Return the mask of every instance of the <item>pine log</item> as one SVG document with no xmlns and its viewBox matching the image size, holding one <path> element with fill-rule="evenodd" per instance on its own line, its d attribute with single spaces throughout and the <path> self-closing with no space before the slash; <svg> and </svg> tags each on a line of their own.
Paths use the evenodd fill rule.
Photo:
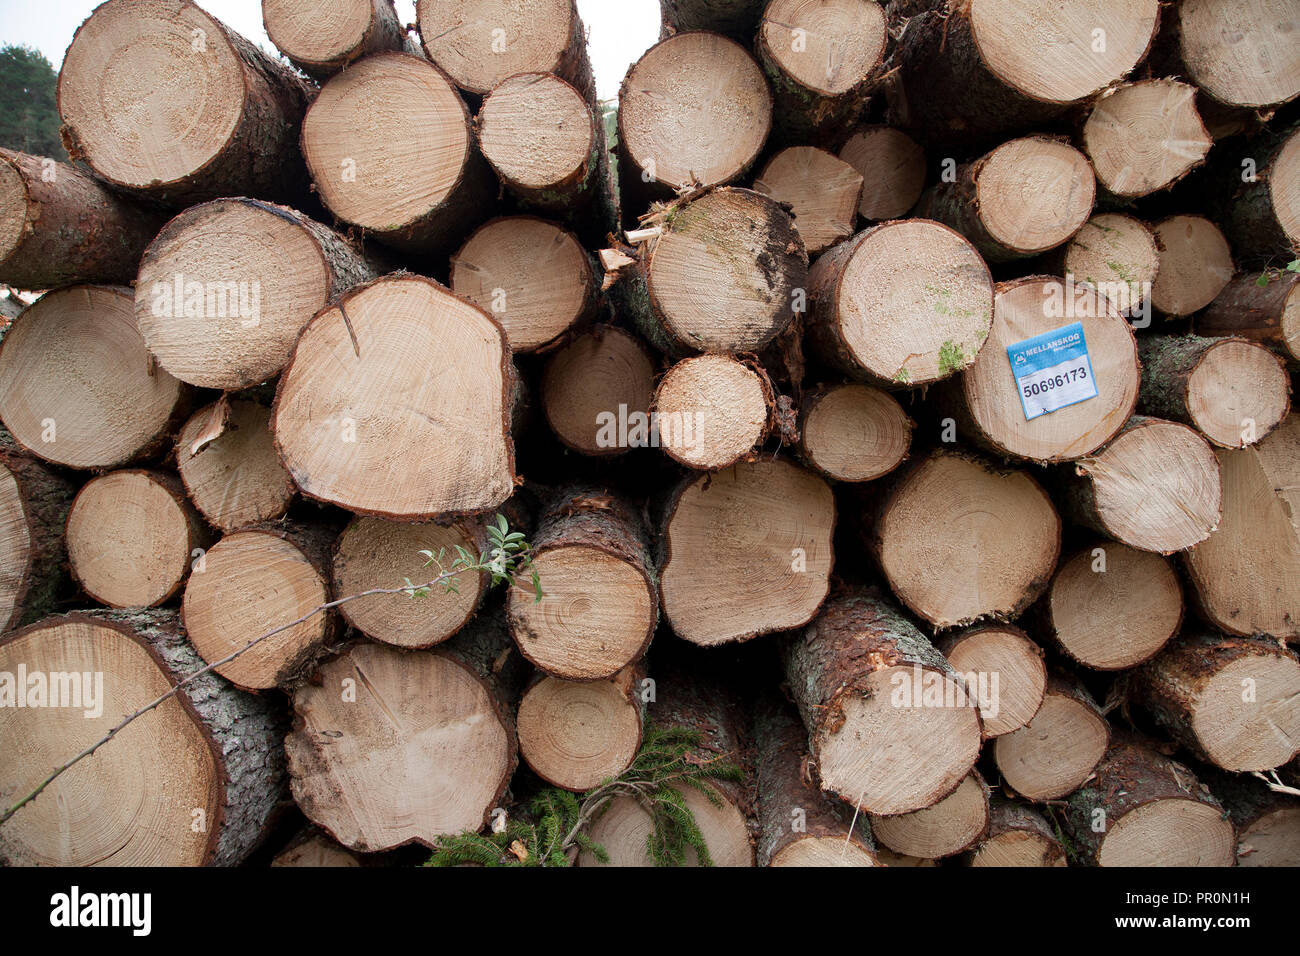
<svg viewBox="0 0 1300 956">
<path fill-rule="evenodd" d="M 95 602 L 118 608 L 143 608 L 157 606 L 175 595 L 211 537 L 187 498 L 180 480 L 172 473 L 129 469 L 98 476 L 81 488 L 69 509 L 66 530 L 66 544 L 71 573 L 84 592 Z"/>
<path fill-rule="evenodd" d="M 619 455 L 642 441 L 640 436 L 630 434 L 632 423 L 648 419 L 655 386 L 657 364 L 646 344 L 637 335 L 614 326 L 600 324 L 577 336 L 549 357 L 541 378 L 540 400 L 547 423 L 564 445 L 587 456 Z M 619 429 L 620 416 L 625 424 Z"/>
<path fill-rule="evenodd" d="M 274 698 L 246 694 L 211 672 L 196 679 L 84 761 L 71 768 L 0 830 L 0 859 L 12 865 L 198 866 L 238 864 L 263 841 L 284 798 L 283 716 Z M 26 707 L 0 706 L 0 732 L 7 741 L 25 741 L 24 746 L 0 748 L 0 799 L 7 807 L 32 790 L 51 770 L 106 734 L 124 716 L 148 704 L 203 667 L 171 610 L 88 611 L 50 618 L 0 638 L 0 673 L 27 672 L 27 687 L 9 685 L 8 691 L 27 695 Z M 47 684 L 68 706 L 32 706 L 38 686 Z"/>
<path fill-rule="evenodd" d="M 1130 691 L 1131 699 L 1152 716 L 1160 728 L 1202 759 L 1228 771 L 1270 770 L 1288 762 L 1300 753 L 1300 658 L 1273 641 L 1260 638 L 1228 637 L 1216 633 L 1185 632 L 1139 669 Z"/>
<path fill-rule="evenodd" d="M 1230 248 L 1219 227 L 1201 215 L 1175 215 L 1154 223 L 1152 227 L 1159 250 L 1159 267 L 1151 289 L 1152 304 L 1160 312 L 1172 318 L 1190 315 L 1210 304 L 1232 278 L 1235 269 Z"/>
<path fill-rule="evenodd" d="M 456 559 L 458 546 L 477 556 L 489 549 L 489 540 L 481 520 L 468 519 L 446 524 L 414 524 L 393 522 L 374 517 L 355 516 L 336 541 L 332 564 L 334 592 L 341 597 L 371 589 L 399 587 L 407 579 L 418 586 L 439 573 L 421 552 L 427 550 L 438 556 L 445 567 Z M 340 611 L 347 622 L 373 640 L 408 649 L 428 648 L 447 640 L 465 626 L 484 601 L 491 583 L 487 572 L 463 572 L 456 577 L 454 592 L 435 587 L 427 597 L 413 600 L 408 594 L 373 595 L 341 605 Z"/>
<path fill-rule="evenodd" d="M 383 51 L 408 49 L 407 34 L 391 0 L 262 0 L 262 19 L 268 38 L 295 66 L 317 79 L 328 78 L 364 56 Z"/>
<path fill-rule="evenodd" d="M 576 87 L 587 101 L 595 103 L 594 80 L 586 49 L 586 34 L 574 0 L 465 0 L 451 4 L 438 0 L 416 0 L 416 14 L 423 45 L 430 59 L 467 93 L 481 97 L 504 80 L 519 73 L 545 72 L 556 74 Z"/>
<path fill-rule="evenodd" d="M 427 278 L 395 274 L 354 290 L 315 317 L 304 330 L 278 386 L 272 429 L 278 453 L 303 494 L 362 513 L 393 519 L 420 519 L 486 511 L 501 505 L 514 490 L 514 456 L 510 421 L 520 393 L 503 328 L 485 313 Z"/>
<path fill-rule="evenodd" d="M 180 380 L 205 388 L 240 389 L 270 380 L 282 370 L 303 327 L 317 313 L 352 287 L 376 277 L 376 270 L 343 237 L 289 208 L 249 199 L 223 199 L 191 207 L 165 225 L 143 255 L 136 284 L 135 316 L 146 345 L 162 367 Z"/>
<path fill-rule="evenodd" d="M 763 71 L 742 46 L 718 34 L 688 32 L 671 36 L 650 49 L 629 69 L 620 90 L 618 117 L 618 167 L 623 211 L 630 221 L 645 211 L 652 200 L 669 198 L 685 187 L 721 185 L 736 180 L 754 163 L 766 142 L 772 121 L 772 98 Z"/>
<path fill-rule="evenodd" d="M 664 616 L 678 637 L 699 645 L 715 645 L 802 627 L 814 618 L 828 592 L 836 507 L 830 487 L 818 476 L 782 459 L 762 459 L 720 472 L 690 476 L 669 494 L 661 525 L 661 597 Z"/>
<path fill-rule="evenodd" d="M 76 283 L 126 283 L 134 279 L 142 252 L 163 223 L 160 214 L 116 195 L 77 168 L 54 160 L 0 148 L 0 282 L 23 289 L 40 290 Z"/>
<path fill-rule="evenodd" d="M 577 237 L 557 224 L 530 216 L 515 216 L 495 219 L 478 228 L 451 258 L 450 289 L 469 300 L 501 322 L 513 353 L 548 350 L 568 333 L 593 319 L 596 307 L 596 281 L 590 259 Z"/>
<path fill-rule="evenodd" d="M 1300 518 L 1300 414 L 1293 413 L 1261 443 L 1243 450 L 1217 450 L 1223 489 L 1223 514 L 1214 533 L 1181 556 L 1199 612 L 1216 628 L 1230 634 L 1247 636 L 1262 633 L 1293 641 L 1300 638 Z"/>
<path fill-rule="evenodd" d="M 293 690 L 294 727 L 285 740 L 293 796 L 307 817 L 346 849 L 362 852 L 384 851 L 414 842 L 429 847 L 438 837 L 481 829 L 503 796 L 517 763 L 514 706 L 526 667 L 512 647 L 499 611 L 480 616 L 451 642 L 434 651 L 406 651 L 378 644 L 355 644 L 317 670 L 314 680 Z"/>
<path fill-rule="evenodd" d="M 50 615 L 67 579 L 66 552 L 63 533 L 75 489 L 69 481 L 33 458 L 4 447 L 0 452 L 0 634 Z"/>
<path fill-rule="evenodd" d="M 543 672 L 567 680 L 607 679 L 641 657 L 652 639 L 659 617 L 656 571 L 645 530 L 635 505 L 594 488 L 576 487 L 556 493 L 544 507 L 532 538 L 533 568 L 540 578 L 543 595 L 540 602 L 530 581 L 521 579 L 509 592 L 507 614 L 510 631 L 524 656 Z"/>
<path fill-rule="evenodd" d="M 1220 804 L 1186 767 L 1158 753 L 1150 743 L 1135 735 L 1123 735 L 1111 745 L 1096 769 L 1095 778 L 1068 798 L 1065 820 L 1075 853 L 1085 864 L 1115 867 L 1150 866 L 1233 866 L 1236 842 L 1233 826 Z"/>
<path fill-rule="evenodd" d="M 1020 628 L 1005 624 L 991 624 L 968 629 L 942 637 L 935 644 L 963 679 L 979 706 L 985 738 L 998 737 L 1021 728 L 1036 714 L 1042 703 L 1047 681 L 1043 650 Z M 946 854 L 899 851 L 922 857 L 933 857 Z"/>
<path fill-rule="evenodd" d="M 1108 298 L 1120 314 L 1126 317 L 1149 315 L 1152 291 L 1160 265 L 1160 254 L 1154 233 L 1141 221 L 1127 214 L 1103 213 L 1092 217 L 1070 241 L 1047 256 L 1055 267 L 1052 271 L 1072 281 L 1089 284 Z"/>
<path fill-rule="evenodd" d="M 945 179 L 922 194 L 913 214 L 947 224 L 969 239 L 989 262 L 1006 262 L 1039 254 L 1063 244 L 1077 234 L 1092 213 L 1096 188 L 1095 176 L 1087 157 L 1064 140 L 1036 134 L 1006 142 L 972 162 L 957 167 L 950 182 Z"/>
<path fill-rule="evenodd" d="M 999 455 L 1042 463 L 1069 461 L 1090 454 L 1116 436 L 1136 407 L 1140 377 L 1135 335 L 1107 298 L 1085 285 L 1039 275 L 998 284 L 990 336 L 972 365 L 937 396 L 941 410 L 952 416 L 961 433 L 981 447 Z M 1015 379 L 1010 370 L 1007 347 L 1038 335 L 1056 330 L 1074 322 L 1081 323 L 1098 395 L 1027 421 Z"/>
<path fill-rule="evenodd" d="M 308 826 L 298 833 L 272 860 L 270 867 L 355 868 L 366 865 L 359 856 L 345 849 L 314 827 Z"/>
<path fill-rule="evenodd" d="M 523 73 L 505 79 L 486 96 L 475 122 L 478 144 L 503 186 L 526 208 L 561 219 L 598 245 L 610 230 L 617 229 L 604 127 L 596 111 L 571 84 L 550 73 Z"/>
<path fill-rule="evenodd" d="M 850 164 L 863 176 L 864 182 L 857 213 L 868 221 L 882 221 L 903 218 L 921 196 L 927 176 L 926 155 L 920 145 L 904 132 L 885 125 L 862 126 L 851 135 L 839 152 L 839 158 Z"/>
<path fill-rule="evenodd" d="M 1284 271 L 1276 278 L 1270 278 L 1262 287 L 1256 274 L 1246 273 L 1229 282 L 1203 312 L 1194 319 L 1194 333 L 1204 336 L 1238 336 L 1266 345 L 1284 357 L 1292 369 L 1300 365 L 1300 274 Z"/>
<path fill-rule="evenodd" d="M 990 802 L 990 818 L 987 835 L 962 859 L 966 865 L 974 867 L 1065 867 L 1067 863 L 1065 848 L 1042 815 L 1032 807 L 995 795 Z"/>
<path fill-rule="evenodd" d="M 864 530 L 867 546 L 899 600 L 936 630 L 964 626 L 983 618 L 1014 619 L 1046 589 L 1060 552 L 1061 523 L 1053 503 L 1039 483 L 1028 472 L 1009 470 L 963 450 L 943 448 L 924 455 L 893 476 L 890 487 L 875 500 L 875 515 Z"/>
<path fill-rule="evenodd" d="M 1059 799 L 1079 788 L 1091 775 L 1107 748 L 1110 738 L 1109 726 L 1092 697 L 1081 684 L 1060 674 L 1050 676 L 1042 704 L 1036 714 L 1024 727 L 996 739 L 993 746 L 993 759 L 1007 786 L 1028 800 L 1039 802 Z"/>
<path fill-rule="evenodd" d="M 437 67 L 414 54 L 384 51 L 364 58 L 326 83 L 305 114 L 300 145 L 317 192 L 334 217 L 360 228 L 380 242 L 412 254 L 441 255 L 452 250 L 489 207 L 497 184 L 475 143 L 468 111 L 453 85 Z"/>
<path fill-rule="evenodd" d="M 992 140 L 1039 125 L 1090 98 L 1124 77 L 1143 59 L 1156 33 L 1159 17 L 1157 0 L 1092 0 L 1064 5 L 1048 0 L 973 0 L 941 10 L 934 9 L 909 19 L 898 44 L 904 97 L 897 111 L 903 125 L 917 129 L 931 142 L 948 143 Z"/>
<path fill-rule="evenodd" d="M 675 356 L 704 351 L 756 352 L 788 327 L 803 302 L 808 278 L 806 249 L 790 215 L 773 199 L 748 189 L 721 188 L 690 198 L 661 213 L 662 225 L 658 237 L 640 248 L 636 262 L 622 271 L 614 288 L 621 297 L 621 311 L 628 314 L 644 337 L 661 350 Z"/>
<path fill-rule="evenodd" d="M 1177 36 L 1176 62 L 1167 64 L 1169 71 L 1184 75 L 1221 104 L 1262 110 L 1278 106 L 1300 95 L 1300 52 L 1294 40 L 1295 10 L 1286 0 L 1248 0 L 1244 3 L 1221 0 L 1186 0 L 1170 13 L 1172 32 Z"/>
<path fill-rule="evenodd" d="M 1070 659 L 1093 670 L 1114 671 L 1131 668 L 1155 655 L 1178 632 L 1184 617 L 1184 604 L 1179 579 L 1168 558 L 1146 551 L 1140 551 L 1114 541 L 1079 551 L 1061 563 L 1045 597 L 1042 616 L 1043 630 Z"/>
<path fill-rule="evenodd" d="M 971 365 L 984 342 L 993 312 L 993 284 L 986 265 L 970 242 L 938 222 L 910 220 L 883 223 L 867 229 L 821 256 L 808 272 L 808 293 L 811 300 L 807 342 L 811 353 L 849 375 L 882 387 L 919 386 L 943 379 Z"/>
<path fill-rule="evenodd" d="M 0 418 L 19 445 L 49 462 L 73 468 L 105 470 L 145 458 L 162 449 L 169 431 L 182 421 L 189 401 L 189 389 L 155 364 L 136 325 L 130 289 L 110 286 L 75 286 L 48 293 L 24 311 L 5 334 L 0 349 Z"/>
<path fill-rule="evenodd" d="M 1128 198 L 1141 197 L 1169 187 L 1203 162 L 1213 142 L 1196 108 L 1196 87 L 1167 77 L 1124 84 L 1106 92 L 1098 99 L 1082 128 L 1081 140 L 1096 173 L 1097 183 L 1115 196 Z"/>
<path fill-rule="evenodd" d="M 800 412 L 800 450 L 807 464 L 829 478 L 838 481 L 863 482 L 883 477 L 901 464 L 907 456 L 911 442 L 914 423 L 901 406 L 888 392 L 855 382 L 819 388 L 805 395 Z"/>
<path fill-rule="evenodd" d="M 83 161 L 106 184 L 150 196 L 175 207 L 223 196 L 253 196 L 292 204 L 305 197 L 303 167 L 295 147 L 311 88 L 304 80 L 188 0 L 107 0 L 78 29 L 65 56 L 57 85 L 64 146 L 74 161 Z"/>
<path fill-rule="evenodd" d="M 880 843 L 899 854 L 927 859 L 941 859 L 966 850 L 983 837 L 989 825 L 989 788 L 977 772 L 972 771 L 951 794 L 929 807 L 893 816 L 871 816 L 872 829 Z"/>
<path fill-rule="evenodd" d="M 1144 413 L 1191 425 L 1215 446 L 1238 449 L 1257 442 L 1274 429 L 1289 414 L 1291 383 L 1283 360 L 1265 348 L 1244 338 L 1207 338 L 1191 336 L 1151 336 L 1143 339 L 1138 348 L 1143 370 L 1139 406 Z"/>
<path fill-rule="evenodd" d="M 768 0 L 660 0 L 660 10 L 666 32 L 676 33 L 705 30 L 718 32 L 746 42 L 752 38 L 759 25 Z"/>
<path fill-rule="evenodd" d="M 270 431 L 271 409 L 255 400 L 236 399 L 216 402 L 195 412 L 179 431 L 174 452 L 177 468 L 190 500 L 211 525 L 225 534 L 251 524 L 278 519 L 285 514 L 296 492 L 292 480 L 276 454 Z"/>
<path fill-rule="evenodd" d="M 582 793 L 627 770 L 641 746 L 645 705 L 644 668 L 632 664 L 606 680 L 577 682 L 539 674 L 521 697 L 517 717 L 520 754 L 536 774 L 551 785 Z"/>
<path fill-rule="evenodd" d="M 330 599 L 328 565 L 333 533 L 327 526 L 274 524 L 248 528 L 224 536 L 197 561 L 185 589 L 181 611 L 191 643 L 209 664 L 221 660 L 270 631 L 298 620 Z M 291 685 L 310 674 L 339 630 L 333 612 L 317 613 L 217 668 L 216 672 L 243 689 L 256 690 Z"/>
<path fill-rule="evenodd" d="M 1300 865 L 1300 800 L 1293 794 L 1274 792 L 1262 781 L 1249 774 L 1234 774 L 1219 772 L 1212 768 L 1198 767 L 1198 775 L 1225 808 L 1237 834 L 1237 865 L 1245 867 L 1292 867 Z"/>
<path fill-rule="evenodd" d="M 1266 265 L 1277 259 L 1289 260 L 1300 256 L 1300 123 L 1248 140 L 1234 152 L 1223 157 L 1219 184 L 1232 189 L 1216 197 L 1218 218 L 1239 260 Z"/>
<path fill-rule="evenodd" d="M 831 866 L 880 866 L 866 814 L 853 815 L 847 805 L 823 793 L 814 780 L 807 734 L 793 707 L 773 693 L 757 702 L 754 719 L 758 823 L 757 857 L 759 866 L 790 867 Z"/>
<path fill-rule="evenodd" d="M 1063 473 L 1063 508 L 1072 521 L 1136 549 L 1164 554 L 1182 551 L 1206 539 L 1220 522 L 1223 498 L 1219 464 L 1209 443 L 1190 427 L 1157 418 L 1133 416 L 1114 440 L 1094 454 L 1080 460 Z"/>
<path fill-rule="evenodd" d="M 883 70 L 888 33 L 884 9 L 872 0 L 826 0 L 813 4 L 798 0 L 769 0 L 754 38 L 755 51 L 772 87 L 774 99 L 773 138 L 776 143 L 839 146 L 865 108 L 871 88 Z"/>
<path fill-rule="evenodd" d="M 806 146 L 797 146 L 784 149 L 770 158 L 755 180 L 752 188 L 790 207 L 799 233 L 810 258 L 853 234 L 864 177 L 848 163 L 823 150 Z"/>
<path fill-rule="evenodd" d="M 829 602 L 817 620 L 782 644 L 786 680 L 809 734 L 809 743 L 822 788 L 868 813 L 884 815 L 904 813 L 932 806 L 955 790 L 972 769 L 980 748 L 981 728 L 978 711 L 961 678 L 949 663 L 891 603 L 874 591 L 853 590 Z"/>
<path fill-rule="evenodd" d="M 684 359 L 670 368 L 659 382 L 652 407 L 657 444 L 672 459 L 690 468 L 711 471 L 727 468 L 739 461 L 752 459 L 769 434 L 769 427 L 775 412 L 773 387 L 760 365 L 720 353 L 708 353 Z"/>
</svg>

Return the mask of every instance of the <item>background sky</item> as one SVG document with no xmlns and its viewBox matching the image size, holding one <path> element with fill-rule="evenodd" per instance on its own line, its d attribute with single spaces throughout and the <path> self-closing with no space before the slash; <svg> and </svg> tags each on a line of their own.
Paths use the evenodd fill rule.
<svg viewBox="0 0 1300 956">
<path fill-rule="evenodd" d="M 659 27 L 659 8 L 657 0 L 578 0 L 579 10 L 589 35 L 589 49 L 600 99 L 614 99 L 629 65 L 657 40 Z M 57 70 L 76 29 L 98 4 L 98 0 L 0 0 L 0 45 L 15 43 L 34 47 L 42 52 Z M 272 54 L 276 51 L 263 30 L 260 0 L 196 0 L 201 7 Z M 404 23 L 415 22 L 415 0 L 396 0 L 397 12 Z"/>
</svg>

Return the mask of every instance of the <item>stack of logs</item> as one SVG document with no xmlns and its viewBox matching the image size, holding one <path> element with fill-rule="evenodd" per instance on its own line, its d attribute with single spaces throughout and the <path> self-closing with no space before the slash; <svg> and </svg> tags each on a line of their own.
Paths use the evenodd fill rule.
<svg viewBox="0 0 1300 956">
<path fill-rule="evenodd" d="M 42 294 L 7 326 L 0 359 L 0 811 L 127 715 L 207 665 L 217 665 L 70 770 L 0 826 L 0 859 L 14 863 L 359 865 L 497 823 L 543 784 L 582 792 L 627 769 L 650 723 L 702 731 L 700 759 L 724 758 L 744 771 L 712 800 L 685 790 L 715 862 L 731 865 L 1300 865 L 1300 535 L 1300 418 L 1289 405 L 1300 354 L 1300 11 L 1288 0 L 888 0 L 663 0 L 663 37 L 628 70 L 609 137 L 574 0 L 420 0 L 412 27 L 384 0 L 262 0 L 266 32 L 287 60 L 268 55 L 187 0 L 107 0 L 77 31 L 59 73 L 58 102 L 71 165 L 0 149 L 0 283 Z M 465 572 L 453 592 L 374 594 L 313 615 L 322 603 L 432 577 L 421 552 L 485 551 L 498 513 L 529 536 L 544 596 Z M 1086 347 L 1087 395 L 1035 416 L 1007 350 L 1077 323 Z M 616 864 L 646 863 L 649 814 L 622 796 L 591 827 Z"/>
</svg>

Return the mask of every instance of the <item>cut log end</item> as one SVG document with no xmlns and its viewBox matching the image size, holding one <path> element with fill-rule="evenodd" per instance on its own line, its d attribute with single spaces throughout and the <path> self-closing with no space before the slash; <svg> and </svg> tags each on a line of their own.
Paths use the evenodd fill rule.
<svg viewBox="0 0 1300 956">
<path fill-rule="evenodd" d="M 881 61 L 888 38 L 885 12 L 880 4 L 858 0 L 839 0 L 810 4 L 797 0 L 772 0 L 764 9 L 759 35 L 766 56 L 774 62 L 780 71 L 804 89 L 825 97 L 840 96 L 853 90 L 868 80 Z"/>
<path fill-rule="evenodd" d="M 1189 315 L 1209 305 L 1232 279 L 1235 269 L 1229 244 L 1217 226 L 1200 215 L 1176 215 L 1156 223 L 1153 228 L 1160 251 L 1158 271 L 1151 290 L 1152 302 L 1156 309 L 1168 316 L 1175 317 Z"/>
<path fill-rule="evenodd" d="M 829 486 L 820 477 L 780 460 L 762 460 L 692 479 L 677 496 L 666 526 L 667 553 L 661 580 L 664 613 L 677 635 L 697 645 L 715 645 L 802 626 L 810 621 L 827 595 L 832 558 L 831 543 L 835 520 L 834 500 Z"/>
<path fill-rule="evenodd" d="M 1283 0 L 1255 0 L 1245 5 L 1224 4 L 1210 0 L 1190 0 L 1177 9 L 1181 57 L 1191 79 L 1216 100 L 1230 106 L 1261 108 L 1279 105 L 1300 95 L 1300 52 L 1293 40 L 1294 10 Z"/>
<path fill-rule="evenodd" d="M 863 482 L 882 477 L 902 463 L 909 450 L 914 424 L 898 402 L 888 393 L 870 386 L 850 383 L 819 391 L 806 398 L 802 412 L 801 445 L 804 456 L 812 466 L 830 478 L 841 481 Z"/>
<path fill-rule="evenodd" d="M 578 866 L 650 866 L 654 864 L 646 846 L 653 829 L 651 815 L 631 796 L 618 796 L 609 804 L 609 809 L 595 819 L 588 831 L 588 836 L 609 854 L 609 864 L 600 864 L 587 850 L 579 853 Z M 754 854 L 745 817 L 737 806 L 720 795 L 721 805 L 717 806 L 705 795 L 691 787 L 677 786 L 683 802 L 693 815 L 715 867 L 750 867 L 754 865 Z M 695 848 L 688 848 L 686 852 L 687 865 L 700 866 Z"/>
<path fill-rule="evenodd" d="M 544 72 L 564 73 L 577 15 L 573 0 L 536 0 L 523 4 L 502 0 L 477 0 L 449 5 L 438 0 L 417 0 L 416 14 L 424 47 L 429 56 L 462 89 L 476 95 L 486 94 L 505 79 L 519 73 Z"/>
<path fill-rule="evenodd" d="M 1020 629 L 1009 625 L 989 625 L 970 630 L 941 641 L 939 647 L 975 697 L 980 709 L 985 738 L 999 737 L 1022 727 L 1035 715 L 1042 703 L 1047 677 L 1041 649 Z M 937 856 L 932 853 L 911 853 L 918 856 Z"/>
<path fill-rule="evenodd" d="M 189 569 L 193 550 L 200 545 L 198 522 L 174 477 L 129 469 L 97 477 L 83 487 L 69 510 L 66 541 L 71 570 L 86 593 L 99 603 L 118 608 L 156 606 L 175 594 Z"/>
<path fill-rule="evenodd" d="M 989 824 L 989 793 L 987 784 L 973 771 L 950 794 L 929 807 L 907 813 L 887 817 L 871 816 L 872 833 L 881 844 L 902 855 L 932 859 L 938 859 L 956 854 L 968 848 L 984 834 Z"/>
<path fill-rule="evenodd" d="M 544 677 L 525 692 L 519 706 L 518 729 L 520 752 L 531 768 L 546 781 L 569 790 L 583 792 L 624 771 L 633 760 L 640 745 L 642 724 L 640 705 L 617 680 L 577 682 Z"/>
<path fill-rule="evenodd" d="M 1209 348 L 1188 379 L 1187 387 L 1189 415 L 1197 429 L 1215 444 L 1223 447 L 1238 448 L 1251 444 L 1271 432 L 1286 416 L 1289 410 L 1290 379 L 1283 363 L 1274 355 L 1262 347 L 1246 341 L 1231 340 L 1220 342 Z"/>
<path fill-rule="evenodd" d="M 1123 197 L 1141 197 L 1170 186 L 1203 162 L 1213 143 L 1196 108 L 1196 87 L 1173 79 L 1161 78 L 1123 85 L 1102 98 L 1094 108 L 1083 128 L 1082 139 L 1099 183 L 1113 194 Z"/>
<path fill-rule="evenodd" d="M 654 403 L 658 426 L 659 445 L 669 456 L 688 467 L 704 470 L 716 470 L 727 467 L 747 456 L 763 441 L 767 433 L 771 408 L 771 388 L 762 375 L 743 362 L 728 355 L 712 353 L 686 359 L 671 368 L 660 382 Z"/>
<path fill-rule="evenodd" d="M 1106 750 L 1110 734 L 1106 722 L 1091 700 L 1074 689 L 1053 680 L 1049 685 L 1041 706 L 1030 722 L 1018 730 L 996 739 L 993 750 L 995 762 L 1007 785 L 1027 799 L 1037 801 L 1057 799 L 1076 790 L 1090 776 Z"/>
<path fill-rule="evenodd" d="M 1160 258 L 1155 236 L 1147 226 L 1135 218 L 1124 214 L 1105 213 L 1092 217 L 1067 245 L 1063 257 L 1064 272 L 1066 276 L 1094 287 L 1107 297 L 1121 315 L 1129 316 L 1142 312 L 1157 276 Z"/>
<path fill-rule="evenodd" d="M 1300 864 L 1300 806 L 1279 808 L 1262 814 L 1253 822 L 1239 831 L 1237 855 L 1238 865 L 1246 867 L 1294 867 Z"/>
<path fill-rule="evenodd" d="M 654 392 L 656 366 L 646 345 L 635 335 L 611 326 L 601 326 L 579 336 L 556 352 L 547 362 L 541 381 L 541 404 L 549 425 L 565 445 L 586 455 L 614 455 L 626 451 L 630 443 L 620 439 L 617 428 L 620 409 L 631 423 L 633 415 L 648 416 Z"/>
<path fill-rule="evenodd" d="M 493 220 L 476 230 L 451 260 L 451 288 L 498 319 L 514 352 L 530 352 L 549 346 L 591 313 L 595 284 L 588 255 L 574 234 L 550 222 L 525 215 Z"/>
<path fill-rule="evenodd" d="M 975 200 L 982 225 L 994 242 L 1017 255 L 1032 255 L 1060 246 L 1081 229 L 1092 211 L 1095 192 L 1095 177 L 1087 157 L 1068 144 L 1051 138 L 1032 136 L 1014 140 L 997 148 L 987 156 L 976 178 Z"/>
<path fill-rule="evenodd" d="M 924 149 L 905 133 L 887 126 L 867 126 L 854 133 L 840 150 L 839 157 L 857 170 L 864 179 L 858 214 L 866 220 L 881 221 L 902 218 L 915 205 L 923 190 L 926 178 L 926 161 Z"/>
<path fill-rule="evenodd" d="M 774 854 L 768 866 L 774 867 L 870 867 L 882 865 L 882 860 L 858 843 L 839 836 L 809 836 L 791 842 Z"/>
<path fill-rule="evenodd" d="M 802 146 L 784 149 L 769 160 L 754 182 L 754 189 L 791 206 L 797 230 L 803 239 L 808 255 L 813 256 L 853 234 L 864 177 L 852 165 L 828 152 L 812 147 Z"/>
<path fill-rule="evenodd" d="M 578 91 L 559 77 L 545 73 L 527 73 L 510 77 L 495 87 L 485 99 L 477 121 L 479 142 L 484 155 L 504 182 L 529 190 L 555 189 L 584 176 L 597 139 L 589 106 Z"/>
<path fill-rule="evenodd" d="M 1063 867 L 1068 864 L 1064 847 L 1045 818 L 1031 807 L 995 797 L 991 803 L 989 833 L 965 859 L 967 865 L 974 867 Z"/>
<path fill-rule="evenodd" d="M 333 73 L 363 55 L 381 49 L 401 49 L 406 35 L 389 0 L 262 0 L 263 23 L 269 39 L 291 61 L 314 75 Z"/>
</svg>

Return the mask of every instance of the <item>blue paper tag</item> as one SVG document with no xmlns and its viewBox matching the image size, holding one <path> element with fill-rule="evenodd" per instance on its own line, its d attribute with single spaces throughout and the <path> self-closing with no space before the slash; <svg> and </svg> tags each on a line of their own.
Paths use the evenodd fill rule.
<svg viewBox="0 0 1300 956">
<path fill-rule="evenodd" d="M 1090 363 L 1082 324 L 1077 322 L 1007 346 L 1007 353 L 1018 388 L 1025 416 L 1029 420 L 1094 397 L 1098 394 Z"/>
</svg>

